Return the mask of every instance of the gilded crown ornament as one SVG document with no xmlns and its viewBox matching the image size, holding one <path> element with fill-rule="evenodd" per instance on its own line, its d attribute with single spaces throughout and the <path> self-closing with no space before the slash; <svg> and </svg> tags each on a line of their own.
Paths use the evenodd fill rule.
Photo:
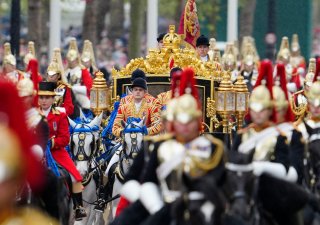
<svg viewBox="0 0 320 225">
<path fill-rule="evenodd" d="M 198 77 L 203 77 L 214 80 L 219 81 L 222 79 L 221 72 L 221 67 L 219 63 L 215 61 L 211 62 L 203 62 L 195 55 L 195 50 L 188 48 L 182 48 L 182 40 L 180 35 L 175 32 L 175 26 L 170 24 L 169 28 L 169 32 L 164 36 L 163 40 L 164 46 L 161 50 L 149 49 L 148 55 L 144 58 L 139 58 L 133 59 L 123 68 L 117 71 L 114 67 L 112 70 L 112 74 L 114 78 L 125 77 L 129 77 L 134 70 L 138 68 L 142 70 L 147 74 L 162 75 L 167 73 L 169 77 L 170 67 L 170 62 L 172 59 L 174 63 L 174 67 L 184 68 L 189 66 L 193 67 Z"/>
</svg>

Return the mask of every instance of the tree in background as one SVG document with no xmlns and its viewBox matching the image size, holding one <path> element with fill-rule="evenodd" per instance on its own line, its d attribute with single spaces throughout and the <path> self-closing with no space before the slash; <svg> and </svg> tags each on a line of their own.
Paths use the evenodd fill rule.
<svg viewBox="0 0 320 225">
<path fill-rule="evenodd" d="M 131 4 L 130 13 L 130 20 L 131 22 L 129 34 L 129 41 L 128 39 L 129 45 L 128 53 L 129 55 L 129 59 L 131 59 L 136 58 L 141 56 L 141 40 L 143 36 L 142 32 L 144 21 L 145 23 L 144 13 L 146 9 L 146 0 L 130 0 L 130 6 Z"/>
<path fill-rule="evenodd" d="M 239 21 L 239 40 L 242 41 L 242 38 L 245 36 L 252 36 L 253 29 L 254 23 L 254 17 L 256 5 L 256 0 L 240 0 L 239 4 L 241 11 L 240 10 Z"/>
</svg>

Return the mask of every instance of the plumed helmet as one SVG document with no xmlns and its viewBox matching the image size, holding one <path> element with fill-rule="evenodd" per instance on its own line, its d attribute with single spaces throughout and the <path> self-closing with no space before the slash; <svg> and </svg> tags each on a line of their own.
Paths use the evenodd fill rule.
<svg viewBox="0 0 320 225">
<path fill-rule="evenodd" d="M 308 103 L 316 107 L 320 106 L 320 81 L 315 81 L 317 82 L 314 82 L 311 86 L 309 90 L 306 94 L 307 94 Z"/>
<path fill-rule="evenodd" d="M 206 36 L 202 35 L 199 37 L 198 38 L 196 42 L 196 47 L 203 45 L 207 46 L 211 45 L 209 44 L 209 40 Z"/>
<path fill-rule="evenodd" d="M 33 41 L 29 41 L 28 44 L 28 51 L 24 58 L 24 62 L 26 66 L 27 64 L 28 66 L 30 59 L 35 59 L 36 57 L 35 49 L 35 45 Z"/>
<path fill-rule="evenodd" d="M 146 76 L 144 72 L 143 70 L 142 72 L 142 70 L 138 68 L 139 69 L 137 69 L 132 72 L 131 78 L 131 82 L 132 82 L 137 78 L 141 78 L 145 80 L 146 80 Z"/>
<path fill-rule="evenodd" d="M 228 43 L 226 46 L 225 52 L 224 53 L 222 57 L 221 64 L 222 62 L 223 66 L 235 66 L 236 64 L 236 57 L 233 51 L 233 45 L 232 43 Z"/>
<path fill-rule="evenodd" d="M 299 39 L 297 34 L 293 34 L 291 44 L 291 50 L 292 52 L 296 52 L 299 53 L 300 51 Z"/>
<path fill-rule="evenodd" d="M 304 81 L 304 85 L 309 87 L 311 86 L 313 82 L 315 77 L 316 67 L 316 59 L 314 58 L 310 58 L 309 62 L 308 71 L 307 73 Z"/>
<path fill-rule="evenodd" d="M 77 42 L 76 38 L 72 38 L 69 43 L 69 47 L 66 57 L 68 61 L 72 61 L 76 60 L 79 56 L 79 52 L 77 44 Z"/>
<path fill-rule="evenodd" d="M 272 100 L 270 93 L 268 89 L 265 85 L 261 85 L 255 88 L 254 88 L 251 94 L 249 102 L 249 108 L 254 111 L 257 112 L 259 112 L 265 109 L 273 107 Z"/>
<path fill-rule="evenodd" d="M 272 94 L 273 80 L 272 74 L 273 70 L 271 61 L 267 60 L 263 60 L 261 64 L 255 86 L 251 94 L 249 102 L 249 108 L 253 110 L 254 111 L 259 112 L 263 110 L 263 109 L 272 108 L 273 104 L 272 100 L 273 98 Z"/>
<path fill-rule="evenodd" d="M 277 111 L 278 111 L 282 109 L 287 109 L 288 105 L 288 101 L 287 100 L 284 92 L 280 86 L 276 85 L 274 85 L 272 91 L 273 89 L 274 106 L 275 106 Z"/>
<path fill-rule="evenodd" d="M 8 42 L 4 44 L 4 52 L 3 65 L 9 64 L 15 66 L 16 66 L 16 59 L 14 55 L 13 55 L 11 51 L 11 47 L 10 42 L 9 44 Z"/>
<path fill-rule="evenodd" d="M 24 104 L 23 103 L 14 84 L 1 80 L 0 81 L 0 102 L 1 100 L 0 109 L 0 141 L 1 149 L 0 154 L 1 180 L 6 179 L 10 177 L 17 176 L 22 179 L 26 179 L 28 181 L 32 188 L 39 188 L 43 180 L 43 169 L 40 162 L 36 158 L 31 149 L 35 142 L 32 134 L 27 128 Z"/>
<path fill-rule="evenodd" d="M 147 90 L 147 84 L 145 80 L 139 77 L 140 78 L 136 78 L 133 82 L 131 86 L 131 88 L 137 87 L 144 88 L 142 89 Z"/>
<path fill-rule="evenodd" d="M 34 85 L 32 81 L 28 78 L 26 78 L 21 80 L 17 83 L 17 87 L 20 98 L 21 97 L 31 96 L 35 95 L 36 91 L 34 89 Z"/>
<path fill-rule="evenodd" d="M 289 42 L 288 37 L 283 37 L 281 42 L 280 49 L 277 56 L 277 60 L 282 60 L 280 61 L 284 60 L 289 61 L 290 59 L 290 55 L 291 55 L 289 47 Z"/>
<path fill-rule="evenodd" d="M 174 120 L 176 120 L 182 123 L 187 123 L 194 119 L 196 119 L 200 118 L 202 114 L 201 107 L 199 100 L 198 90 L 196 88 L 196 82 L 194 77 L 195 75 L 194 70 L 191 68 L 187 68 L 185 69 L 184 69 L 181 75 L 180 88 L 180 95 L 181 96 L 177 97 L 176 103 L 174 107 L 173 114 Z"/>
</svg>

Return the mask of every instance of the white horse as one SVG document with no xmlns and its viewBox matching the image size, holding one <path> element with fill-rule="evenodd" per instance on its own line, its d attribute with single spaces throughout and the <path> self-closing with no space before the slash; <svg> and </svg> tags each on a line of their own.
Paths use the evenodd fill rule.
<svg viewBox="0 0 320 225">
<path fill-rule="evenodd" d="M 112 197 L 117 196 L 119 193 L 124 181 L 124 176 L 128 171 L 133 162 L 134 158 L 140 150 L 143 139 L 144 133 L 143 127 L 145 126 L 145 121 L 137 119 L 127 123 L 123 122 L 122 124 L 124 128 L 123 133 L 123 143 L 121 147 L 117 150 L 111 159 L 107 167 L 105 174 L 108 178 L 108 182 L 112 182 L 114 180 L 113 184 L 108 184 L 113 186 L 112 191 Z M 112 216 L 115 217 L 116 209 L 119 202 L 119 198 L 118 198 L 110 202 L 111 204 Z"/>
<path fill-rule="evenodd" d="M 102 113 L 89 122 L 84 116 L 82 112 L 80 118 L 82 122 L 78 123 L 69 118 L 69 122 L 71 127 L 71 136 L 70 149 L 73 156 L 76 167 L 80 173 L 83 178 L 84 191 L 83 192 L 83 202 L 85 209 L 87 213 L 87 217 L 80 221 L 76 221 L 75 224 L 83 224 L 87 225 L 98 224 L 104 224 L 103 218 L 102 214 L 97 212 L 93 209 L 95 205 L 93 204 L 97 201 L 96 182 L 93 178 L 94 173 L 99 173 L 98 176 L 101 180 L 103 175 L 100 169 L 98 164 L 95 160 L 96 154 L 98 147 L 98 143 L 100 132 L 100 126 L 102 118 Z"/>
</svg>

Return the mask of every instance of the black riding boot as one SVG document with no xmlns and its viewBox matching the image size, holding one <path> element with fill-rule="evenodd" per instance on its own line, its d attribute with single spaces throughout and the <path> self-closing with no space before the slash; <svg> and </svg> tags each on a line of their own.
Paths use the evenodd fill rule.
<svg viewBox="0 0 320 225">
<path fill-rule="evenodd" d="M 72 197 L 74 206 L 75 214 L 75 220 L 78 221 L 83 220 L 81 219 L 87 216 L 85 209 L 83 207 L 82 196 L 82 192 L 78 193 L 72 193 Z"/>
<path fill-rule="evenodd" d="M 105 207 L 106 203 L 105 202 L 107 197 L 106 192 L 106 187 L 103 185 L 102 184 L 99 188 L 99 192 L 98 197 L 97 204 L 94 208 L 94 210 L 99 211 L 97 212 L 102 212 L 103 214 Z"/>
</svg>

